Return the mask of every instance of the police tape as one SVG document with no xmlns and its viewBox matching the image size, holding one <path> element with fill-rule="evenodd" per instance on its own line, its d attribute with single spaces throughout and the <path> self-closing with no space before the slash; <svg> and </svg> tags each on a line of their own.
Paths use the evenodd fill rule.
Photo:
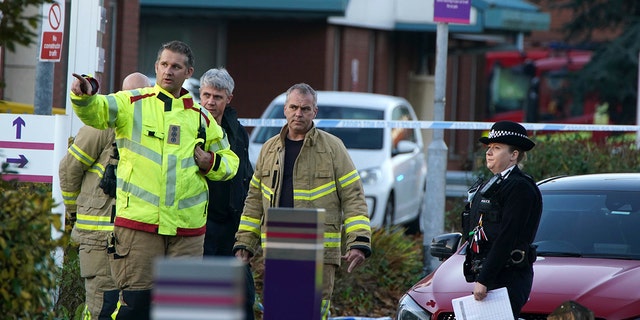
<svg viewBox="0 0 640 320">
<path fill-rule="evenodd" d="M 374 120 L 354 120 L 332 119 L 314 119 L 316 127 L 333 128 L 406 128 L 429 129 L 464 130 L 489 130 L 495 122 L 476 122 L 454 121 L 396 121 Z M 636 125 L 617 125 L 583 124 L 550 123 L 521 123 L 527 130 L 534 131 L 616 131 L 621 132 L 640 131 L 640 126 Z M 258 119 L 240 118 L 239 120 L 242 125 L 248 127 L 278 127 L 282 126 L 286 123 L 286 119 Z"/>
</svg>

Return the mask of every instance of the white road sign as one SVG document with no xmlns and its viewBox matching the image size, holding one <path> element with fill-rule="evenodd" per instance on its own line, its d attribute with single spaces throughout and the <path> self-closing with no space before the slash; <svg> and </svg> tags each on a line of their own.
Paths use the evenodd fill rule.
<svg viewBox="0 0 640 320">
<path fill-rule="evenodd" d="M 61 129 L 57 122 L 64 123 L 67 117 L 63 116 L 16 114 L 0 114 L 0 164 L 7 164 L 7 174 L 3 174 L 4 179 L 16 179 L 20 181 L 32 182 L 53 183 L 53 176 L 57 174 L 58 163 L 60 158 L 56 156 L 56 147 L 66 150 L 68 138 L 64 132 L 56 131 Z"/>
</svg>

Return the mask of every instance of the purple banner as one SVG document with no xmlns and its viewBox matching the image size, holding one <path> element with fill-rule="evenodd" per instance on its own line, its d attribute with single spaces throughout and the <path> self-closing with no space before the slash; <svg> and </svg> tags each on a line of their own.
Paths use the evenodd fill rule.
<svg viewBox="0 0 640 320">
<path fill-rule="evenodd" d="M 469 24 L 470 20 L 471 0 L 434 0 L 434 22 L 442 22 L 464 24 Z"/>
</svg>

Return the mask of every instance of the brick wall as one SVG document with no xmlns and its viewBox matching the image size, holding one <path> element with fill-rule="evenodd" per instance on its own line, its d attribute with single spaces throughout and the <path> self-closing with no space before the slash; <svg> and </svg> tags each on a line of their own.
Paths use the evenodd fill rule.
<svg viewBox="0 0 640 320">
<path fill-rule="evenodd" d="M 240 117 L 253 118 L 258 118 L 273 98 L 285 91 L 293 84 L 299 82 L 306 82 L 317 90 L 324 90 L 325 64 L 326 27 L 324 21 L 318 21 L 236 20 L 228 22 L 227 46 L 227 67 L 235 82 L 234 97 L 231 105 L 237 109 Z M 237 41 L 233 39 L 242 39 Z"/>
<path fill-rule="evenodd" d="M 118 0 L 118 24 L 117 26 L 115 70 L 114 77 L 116 80 L 116 87 L 120 88 L 122 82 L 127 75 L 135 71 L 139 71 L 138 62 L 138 43 L 140 6 L 138 0 Z"/>
</svg>

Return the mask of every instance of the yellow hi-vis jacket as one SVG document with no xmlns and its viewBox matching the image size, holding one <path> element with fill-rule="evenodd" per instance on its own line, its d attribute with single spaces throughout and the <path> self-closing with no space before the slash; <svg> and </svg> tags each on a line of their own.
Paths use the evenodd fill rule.
<svg viewBox="0 0 640 320">
<path fill-rule="evenodd" d="M 341 255 L 341 235 L 344 230 L 346 250 L 361 249 L 368 257 L 371 253 L 371 230 L 366 201 L 360 176 L 351 159 L 346 148 L 340 139 L 328 133 L 313 127 L 306 135 L 293 169 L 294 208 L 325 208 L 324 255 L 324 263 L 340 265 Z M 285 125 L 278 136 L 272 137 L 262 146 L 250 185 L 233 251 L 246 248 L 253 256 L 259 243 L 265 240 L 265 236 L 261 229 L 269 207 L 278 207 L 282 190 L 284 155 L 284 141 L 289 127 Z"/>
<path fill-rule="evenodd" d="M 88 126 L 84 126 L 79 129 L 72 145 L 68 149 L 67 153 L 60 162 L 59 167 L 60 185 L 67 215 L 76 214 L 76 221 L 73 228 L 72 237 L 74 241 L 85 244 L 106 246 L 107 237 L 113 230 L 113 221 L 115 217 L 113 207 L 115 203 L 114 199 L 107 195 L 99 185 L 108 164 L 115 161 L 112 157 L 115 151 L 114 142 L 114 129 L 99 130 Z"/>
<path fill-rule="evenodd" d="M 76 95 L 71 92 L 71 102 L 78 117 L 86 124 L 99 129 L 114 127 L 120 158 L 117 170 L 116 214 L 115 225 L 162 235 L 197 236 L 205 233 L 208 198 L 208 188 L 206 178 L 219 181 L 231 179 L 236 173 L 239 161 L 237 156 L 231 151 L 224 132 L 208 111 L 193 101 L 188 91 L 183 88 L 180 97 L 176 98 L 157 84 L 152 87 L 114 93 L 107 95 Z M 203 150 L 211 152 L 213 162 L 208 172 L 202 172 L 194 161 L 195 145 L 203 140 L 198 138 L 198 130 L 201 126 L 207 130 Z"/>
</svg>

